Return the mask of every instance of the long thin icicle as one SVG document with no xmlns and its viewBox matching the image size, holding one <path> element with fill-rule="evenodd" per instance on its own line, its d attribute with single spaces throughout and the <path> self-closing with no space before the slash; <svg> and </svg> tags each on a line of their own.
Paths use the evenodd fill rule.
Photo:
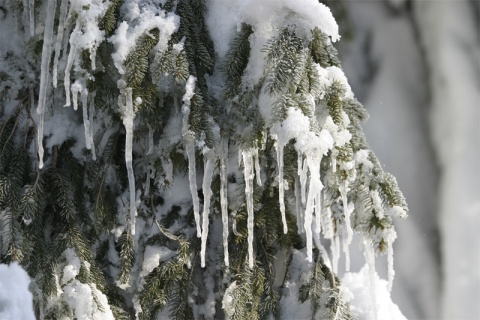
<svg viewBox="0 0 480 320">
<path fill-rule="evenodd" d="M 220 198 L 222 218 L 223 228 L 223 237 L 224 257 L 224 261 L 227 268 L 229 265 L 228 236 L 229 234 L 228 226 L 229 228 L 228 219 L 228 212 L 227 177 L 227 169 L 228 147 L 228 139 L 223 139 L 221 143 L 220 164 Z"/>
<path fill-rule="evenodd" d="M 192 76 L 189 76 L 185 88 L 185 93 L 182 98 L 183 103 L 182 108 L 182 134 L 185 141 L 185 151 L 188 159 L 189 173 L 188 172 L 189 179 L 189 183 L 192 199 L 197 232 L 197 237 L 201 238 L 202 234 L 201 224 L 199 210 L 199 199 L 197 189 L 196 174 L 195 151 L 195 134 L 190 129 L 189 123 L 190 105 L 190 101 L 194 94 L 196 78 Z"/>
<path fill-rule="evenodd" d="M 34 12 L 35 0 L 29 0 L 29 21 L 30 37 L 33 37 L 35 34 L 35 23 Z"/>
<path fill-rule="evenodd" d="M 84 88 L 81 93 L 81 97 L 82 105 L 84 128 L 85 133 L 86 147 L 88 150 L 92 150 L 92 154 L 93 160 L 96 160 L 95 149 L 93 145 L 93 136 L 92 134 L 91 125 L 88 112 L 89 107 L 88 104 L 88 89 Z M 91 118 L 91 114 L 90 112 L 90 116 Z"/>
<path fill-rule="evenodd" d="M 391 229 L 391 234 L 390 239 L 387 240 L 388 246 L 387 258 L 388 270 L 388 291 L 391 292 L 393 283 L 393 281 L 395 274 L 393 263 L 393 243 L 397 236 L 395 231 Z"/>
<path fill-rule="evenodd" d="M 286 220 L 285 208 L 284 197 L 284 165 L 283 161 L 284 145 L 279 143 L 278 142 L 276 147 L 277 159 L 278 170 L 279 188 L 279 202 L 282 219 L 283 225 L 283 230 L 285 234 L 288 232 L 288 228 Z"/>
<path fill-rule="evenodd" d="M 312 230 L 313 214 L 315 207 L 315 201 L 319 202 L 319 196 L 323 187 L 320 178 L 320 161 L 317 163 L 316 159 L 311 159 L 308 157 L 306 157 L 307 163 L 310 173 L 310 180 L 308 193 L 308 197 L 306 203 L 305 216 L 304 225 L 306 234 L 307 256 L 307 260 L 312 263 L 312 252 L 313 248 L 312 237 Z M 321 219 L 316 219 L 315 228 L 315 232 L 318 233 L 320 232 L 320 220 Z M 317 207 L 317 211 L 321 209 L 320 202 Z M 315 214 L 320 218 L 320 212 Z"/>
<path fill-rule="evenodd" d="M 353 231 L 351 225 L 351 213 L 353 210 L 349 207 L 347 195 L 348 189 L 348 183 L 349 182 L 345 181 L 339 185 L 339 189 L 342 199 L 344 216 L 346 228 L 346 236 L 343 241 L 343 250 L 345 254 L 346 258 L 346 271 L 348 272 L 350 269 L 350 262 L 349 247 L 353 238 Z"/>
<path fill-rule="evenodd" d="M 197 233 L 197 237 L 201 238 L 202 234 L 201 225 L 199 210 L 199 199 L 197 190 L 196 175 L 195 151 L 194 146 L 194 141 L 186 141 L 185 146 L 185 150 L 188 160 L 189 171 L 188 173 L 189 179 L 189 183 L 193 204 L 195 222 L 196 222 Z"/>
<path fill-rule="evenodd" d="M 243 162 L 244 166 L 245 192 L 246 197 L 248 218 L 247 217 L 248 240 L 248 247 L 249 267 L 253 269 L 253 264 L 254 260 L 253 255 L 253 235 L 254 221 L 253 198 L 253 184 L 254 174 L 252 150 L 242 151 Z"/>
<path fill-rule="evenodd" d="M 335 235 L 332 240 L 331 246 L 332 258 L 332 265 L 333 271 L 334 273 L 338 273 L 338 263 L 340 255 L 340 243 L 339 236 L 337 235 Z"/>
<path fill-rule="evenodd" d="M 204 203 L 202 221 L 202 226 L 201 249 L 201 268 L 205 267 L 205 256 L 207 241 L 209 226 L 209 218 L 211 198 L 212 194 L 211 185 L 213 173 L 215 166 L 215 159 L 213 155 L 207 154 L 206 157 L 206 161 L 204 167 L 204 175 L 202 187 L 203 191 L 204 199 Z"/>
<path fill-rule="evenodd" d="M 68 55 L 67 62 L 65 69 L 64 76 L 64 85 L 66 97 L 66 101 L 65 106 L 70 106 L 71 103 L 70 98 L 70 74 L 73 64 L 76 53 L 77 42 L 76 39 L 80 31 L 80 27 L 81 27 L 79 19 L 77 19 L 75 27 L 70 37 L 70 51 Z"/>
<path fill-rule="evenodd" d="M 371 305 L 372 311 L 374 315 L 374 320 L 378 319 L 377 313 L 376 302 L 376 289 L 375 287 L 376 283 L 375 278 L 376 274 L 375 267 L 375 256 L 374 249 L 370 241 L 366 240 L 364 242 L 364 253 L 365 257 L 369 270 L 369 278 Z"/>
<path fill-rule="evenodd" d="M 64 26 L 67 14 L 68 0 L 62 0 L 60 7 L 60 12 L 58 26 L 56 39 L 55 46 L 55 51 L 53 64 L 52 77 L 53 84 L 54 88 L 57 88 L 58 64 L 64 32 Z"/>
<path fill-rule="evenodd" d="M 44 117 L 47 94 L 49 71 L 49 62 L 50 62 L 53 33 L 53 27 L 56 7 L 55 0 L 48 0 L 47 7 L 47 15 L 45 25 L 43 45 L 42 50 L 41 69 L 40 82 L 39 97 L 37 109 L 38 118 L 38 131 L 37 135 L 38 143 L 39 167 L 41 170 L 44 164 L 43 161 L 44 150 L 43 145 Z"/>
<path fill-rule="evenodd" d="M 126 135 L 125 158 L 128 176 L 130 197 L 130 212 L 131 234 L 135 236 L 136 214 L 136 198 L 135 181 L 133 169 L 133 159 L 132 155 L 133 139 L 133 121 L 135 115 L 133 109 L 132 92 L 132 88 L 125 88 L 126 98 L 126 108 L 125 113 L 123 116 L 123 123 L 125 127 Z"/>
<path fill-rule="evenodd" d="M 261 170 L 259 160 L 258 149 L 253 149 L 253 153 L 255 170 L 256 178 L 256 182 L 258 186 L 262 186 L 261 175 Z"/>
<path fill-rule="evenodd" d="M 151 155 L 153 152 L 154 143 L 153 138 L 153 131 L 152 127 L 148 124 L 147 125 L 149 130 L 148 135 L 148 150 L 147 155 Z"/>
<path fill-rule="evenodd" d="M 302 234 L 304 231 L 303 227 L 302 229 L 303 223 L 303 213 L 301 200 L 300 181 L 298 177 L 299 176 L 295 177 L 295 183 L 294 188 L 296 204 L 297 227 L 299 234 Z"/>
<path fill-rule="evenodd" d="M 90 94 L 89 109 L 88 108 L 89 117 L 89 133 L 92 156 L 92 158 L 95 162 L 96 158 L 96 151 L 93 137 L 94 135 L 93 122 L 94 124 L 93 118 L 95 105 L 94 105 L 96 93 L 95 91 Z"/>
</svg>

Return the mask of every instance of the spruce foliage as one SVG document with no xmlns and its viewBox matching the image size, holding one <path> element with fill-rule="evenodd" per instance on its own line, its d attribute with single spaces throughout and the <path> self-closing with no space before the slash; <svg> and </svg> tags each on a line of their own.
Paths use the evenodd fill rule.
<svg viewBox="0 0 480 320">
<path fill-rule="evenodd" d="M 56 6 L 67 5 L 68 11 L 58 13 L 54 23 L 54 40 L 59 31 L 58 48 L 45 67 L 41 65 L 44 37 L 45 11 L 37 1 L 31 26 L 25 1 L 7 0 L 7 9 L 18 18 L 18 32 L 25 36 L 25 53 L 0 48 L 0 263 L 17 262 L 24 266 L 33 280 L 32 288 L 37 318 L 191 319 L 197 318 L 266 319 L 286 317 L 281 302 L 294 289 L 300 304 L 308 303 L 312 319 L 353 319 L 334 266 L 323 260 L 320 243 L 312 244 L 312 232 L 327 239 L 349 241 L 350 230 L 362 234 L 367 244 L 383 254 L 389 250 L 394 239 L 393 220 L 405 217 L 408 208 L 393 176 L 383 172 L 375 155 L 369 150 L 359 124 L 369 117 L 341 77 L 335 78 L 341 66 L 329 35 L 317 27 L 302 33 L 292 24 L 279 26 L 260 49 L 254 40 L 262 36 L 252 23 L 240 23 L 224 57 L 219 58 L 207 24 L 208 0 L 126 1 L 92 1 L 86 6 L 78 7 L 78 1 L 52 1 Z M 302 136 L 293 136 L 280 140 L 294 114 L 307 121 L 303 132 L 320 145 L 302 147 Z M 292 265 L 301 261 L 309 271 L 300 283 L 285 285 L 296 276 Z M 261 56 L 259 77 L 250 77 L 253 56 Z M 35 107 L 43 96 L 45 111 L 37 115 Z M 52 75 L 58 76 L 58 88 L 50 83 Z M 333 140 L 328 148 L 321 145 L 326 140 Z M 74 108 L 62 107 L 71 99 Z M 50 76 L 38 80 L 42 71 Z M 44 146 L 45 155 L 36 154 Z M 81 298 L 71 294 L 82 291 Z M 201 176 L 202 184 L 193 181 Z M 39 156 L 45 161 L 42 169 Z"/>
</svg>

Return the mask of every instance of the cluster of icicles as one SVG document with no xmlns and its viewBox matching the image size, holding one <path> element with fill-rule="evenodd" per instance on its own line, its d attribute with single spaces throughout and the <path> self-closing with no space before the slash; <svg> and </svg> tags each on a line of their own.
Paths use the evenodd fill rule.
<svg viewBox="0 0 480 320">
<path fill-rule="evenodd" d="M 193 132 L 189 130 L 188 119 L 190 108 L 190 103 L 195 85 L 195 77 L 190 77 L 187 81 L 182 110 L 183 116 L 183 125 L 182 132 L 185 143 L 185 150 L 188 160 L 190 189 L 192 197 L 197 236 L 201 239 L 201 266 L 205 267 L 205 257 L 209 227 L 209 216 L 212 193 L 211 184 L 217 156 L 220 160 L 220 196 L 223 230 L 224 262 L 229 266 L 228 241 L 229 229 L 227 191 L 227 173 L 228 141 L 224 139 L 220 142 L 219 151 L 211 150 L 204 151 L 204 176 L 202 186 L 204 197 L 202 216 L 200 216 L 200 205 L 197 189 L 195 155 L 195 140 Z M 297 226 L 300 233 L 305 233 L 308 262 L 312 261 L 313 244 L 323 249 L 320 240 L 320 234 L 331 240 L 332 268 L 336 273 L 338 265 L 340 245 L 340 236 L 334 231 L 331 208 L 322 209 L 323 185 L 320 178 L 320 158 L 298 151 L 298 173 L 295 183 Z M 81 19 L 77 19 L 70 38 L 70 50 L 68 55 L 63 54 L 65 68 L 64 75 L 64 84 L 66 95 L 66 106 L 73 104 L 73 108 L 77 110 L 79 93 L 83 109 L 83 121 L 85 128 L 86 147 L 92 151 L 92 158 L 96 159 L 92 125 L 94 93 L 89 94 L 86 84 L 86 78 L 79 78 L 71 85 L 70 80 L 70 73 L 79 50 L 77 46 L 83 25 Z M 44 116 L 49 80 L 49 63 L 51 59 L 54 36 L 53 30 L 56 4 L 56 0 L 48 0 L 41 64 L 41 73 L 39 97 L 37 109 L 38 117 L 38 144 L 39 168 L 43 168 L 43 143 Z M 240 150 L 239 159 L 243 164 L 247 213 L 248 245 L 248 261 L 250 269 L 254 265 L 253 242 L 254 214 L 253 197 L 253 184 L 256 176 L 256 183 L 261 186 L 261 181 L 258 149 Z M 129 183 L 130 205 L 130 233 L 135 235 L 136 203 L 135 182 L 132 161 L 133 129 L 134 112 L 131 88 L 123 88 L 121 92 L 124 99 L 123 121 L 126 131 L 125 157 Z M 68 37 L 64 37 L 64 33 L 69 34 L 70 23 L 66 23 L 74 13 L 74 6 L 67 10 L 69 0 L 61 0 L 58 29 L 55 40 L 52 79 L 53 87 L 57 87 L 57 77 L 61 48 L 67 48 Z M 343 238 L 343 250 L 346 256 L 346 269 L 349 270 L 349 248 L 353 235 L 350 219 L 353 209 L 353 203 L 348 204 L 347 194 L 350 188 L 346 182 L 339 187 L 344 210 L 345 230 Z M 280 212 L 285 234 L 288 230 L 285 213 L 283 155 L 284 142 L 277 141 L 276 147 L 278 171 L 279 197 Z M 389 288 L 394 275 L 393 267 L 392 239 L 388 242 Z M 365 244 L 365 256 L 371 270 L 374 270 L 374 253 L 371 244 Z M 96 46 L 90 44 L 92 67 L 95 71 L 95 58 Z M 34 35 L 32 19 L 30 20 L 30 33 Z M 334 156 L 332 152 L 333 171 L 336 166 Z M 154 144 L 150 140 L 150 148 Z"/>
</svg>

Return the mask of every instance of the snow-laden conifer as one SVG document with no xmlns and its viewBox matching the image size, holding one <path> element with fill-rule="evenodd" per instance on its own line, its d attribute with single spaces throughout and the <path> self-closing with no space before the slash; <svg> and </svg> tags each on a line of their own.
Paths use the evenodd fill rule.
<svg viewBox="0 0 480 320">
<path fill-rule="evenodd" d="M 193 0 L 142 1 L 50 0 L 36 11 L 34 18 L 22 21 L 17 30 L 27 51 L 0 52 L 0 76 L 10 81 L 1 86 L 0 168 L 1 262 L 17 261 L 25 265 L 33 281 L 35 312 L 39 318 L 167 318 L 176 319 L 211 318 L 292 318 L 292 312 L 282 308 L 282 303 L 292 304 L 309 318 L 354 319 L 349 307 L 349 294 L 336 275 L 341 248 L 345 254 L 348 268 L 349 246 L 355 232 L 363 235 L 372 280 L 375 252 L 389 253 L 389 278 L 393 277 L 392 243 L 396 236 L 392 221 L 405 216 L 408 209 L 393 177 L 383 172 L 374 154 L 368 149 L 359 124 L 368 116 L 355 99 L 332 44 L 340 38 L 338 27 L 328 7 L 314 0 L 239 1 Z M 30 63 L 5 67 L 8 54 Z M 8 0 L 8 8 L 15 16 L 25 15 L 12 0 Z M 324 240 L 330 240 L 329 258 Z M 31 83 L 20 83 L 22 78 L 32 78 Z M 55 7 L 61 11 L 55 19 Z"/>
</svg>

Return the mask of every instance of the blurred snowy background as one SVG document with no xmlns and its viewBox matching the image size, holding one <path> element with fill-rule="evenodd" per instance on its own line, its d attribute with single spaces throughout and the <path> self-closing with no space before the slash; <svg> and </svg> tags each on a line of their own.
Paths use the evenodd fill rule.
<svg viewBox="0 0 480 320">
<path fill-rule="evenodd" d="M 395 175 L 409 205 L 409 218 L 397 224 L 398 237 L 394 246 L 396 277 L 393 286 L 392 299 L 408 319 L 480 319 L 480 73 L 480 1 L 449 0 L 354 0 L 346 1 L 332 0 L 327 2 L 340 26 L 343 37 L 337 46 L 344 69 L 354 92 L 370 113 L 370 119 L 364 126 L 368 141 L 387 171 Z M 352 271 L 358 271 L 365 262 L 360 250 L 351 250 L 358 252 Z M 386 263 L 378 258 L 377 271 L 386 279 Z"/>
</svg>

